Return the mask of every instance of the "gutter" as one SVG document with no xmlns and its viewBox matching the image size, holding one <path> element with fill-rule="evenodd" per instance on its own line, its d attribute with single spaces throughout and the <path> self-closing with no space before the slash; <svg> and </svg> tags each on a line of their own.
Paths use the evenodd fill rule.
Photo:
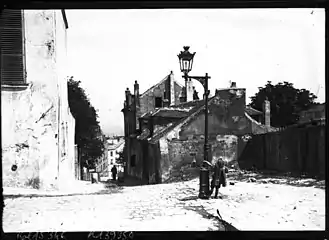
<svg viewBox="0 0 329 240">
<path fill-rule="evenodd" d="M 68 30 L 68 23 L 65 11 L 64 9 L 61 9 L 61 11 L 63 18 L 66 30 L 67 28 Z"/>
</svg>

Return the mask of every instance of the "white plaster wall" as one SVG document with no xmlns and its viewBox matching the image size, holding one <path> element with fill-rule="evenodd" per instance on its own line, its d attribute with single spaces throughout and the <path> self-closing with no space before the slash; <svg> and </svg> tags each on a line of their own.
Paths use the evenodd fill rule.
<svg viewBox="0 0 329 240">
<path fill-rule="evenodd" d="M 3 162 L 3 186 L 18 186 L 31 187 L 31 180 L 40 181 L 39 188 L 58 188 L 59 170 L 61 170 L 61 178 L 70 179 L 74 178 L 74 133 L 75 121 L 68 109 L 66 70 L 66 32 L 61 10 L 24 10 L 25 36 L 26 66 L 28 89 L 17 91 L 2 88 L 1 95 L 2 158 Z M 61 143 L 65 142 L 63 150 L 66 154 L 65 160 L 61 162 Z M 10 169 L 14 163 L 18 167 L 15 172 Z"/>
<path fill-rule="evenodd" d="M 57 79 L 53 41 L 55 36 L 53 24 L 54 20 L 54 15 L 52 10 L 24 10 L 26 63 L 27 81 L 30 85 L 26 90 L 21 91 L 17 91 L 2 89 L 1 94 L 2 142 L 3 166 L 3 182 L 4 186 L 26 186 L 29 180 L 39 178 L 40 182 L 40 187 L 45 188 L 56 186 L 58 162 L 57 140 L 56 135 L 58 127 L 57 116 L 57 107 L 58 98 Z M 16 172 L 11 171 L 12 164 L 17 164 L 18 167 Z M 25 143 L 24 148 L 20 149 L 17 144 Z"/>
<path fill-rule="evenodd" d="M 60 101 L 59 102 L 59 120 L 60 124 L 59 133 L 59 145 L 61 146 L 59 150 L 60 159 L 59 166 L 59 173 L 60 187 L 67 187 L 75 179 L 74 158 L 74 147 L 75 125 L 75 121 L 70 111 L 68 103 L 67 69 L 67 30 L 64 21 L 62 13 L 59 9 L 54 12 L 55 16 L 55 22 L 54 22 L 56 33 L 55 43 L 56 55 L 56 62 L 58 77 Z"/>
</svg>

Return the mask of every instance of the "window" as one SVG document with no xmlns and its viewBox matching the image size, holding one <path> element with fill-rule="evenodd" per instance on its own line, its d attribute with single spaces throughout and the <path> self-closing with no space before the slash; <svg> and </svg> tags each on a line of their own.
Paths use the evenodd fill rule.
<svg viewBox="0 0 329 240">
<path fill-rule="evenodd" d="M 130 161 L 130 163 L 131 167 L 135 167 L 136 165 L 136 155 L 132 155 Z"/>
<path fill-rule="evenodd" d="M 25 59 L 24 36 L 23 15 L 23 11 L 19 9 L 4 9 L 0 14 L 0 56 L 1 84 L 8 85 L 20 85 L 25 84 Z"/>
<path fill-rule="evenodd" d="M 155 97 L 155 108 L 161 108 L 162 106 L 162 98 L 160 97 Z"/>
<path fill-rule="evenodd" d="M 110 154 L 110 156 L 113 156 L 113 151 L 111 151 Z"/>
</svg>

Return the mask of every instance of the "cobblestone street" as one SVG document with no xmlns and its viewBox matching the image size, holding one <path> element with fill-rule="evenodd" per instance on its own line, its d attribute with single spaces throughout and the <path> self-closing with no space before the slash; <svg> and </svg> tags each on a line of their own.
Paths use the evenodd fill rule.
<svg viewBox="0 0 329 240">
<path fill-rule="evenodd" d="M 238 182 L 225 188 L 221 189 L 222 199 L 198 200 L 198 179 L 185 182 L 155 185 L 124 187 L 118 187 L 113 193 L 113 189 L 101 190 L 97 193 L 73 194 L 69 196 L 51 196 L 29 197 L 5 196 L 5 204 L 3 222 L 4 232 L 37 231 L 70 231 L 141 230 L 155 231 L 168 230 L 218 230 L 219 223 L 215 218 L 217 208 L 222 218 L 240 230 L 325 230 L 325 190 L 312 187 L 300 187 L 280 184 L 244 182 Z"/>
</svg>

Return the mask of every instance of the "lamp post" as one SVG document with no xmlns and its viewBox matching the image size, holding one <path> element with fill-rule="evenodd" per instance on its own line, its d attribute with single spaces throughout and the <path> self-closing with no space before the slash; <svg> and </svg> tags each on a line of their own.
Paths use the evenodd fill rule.
<svg viewBox="0 0 329 240">
<path fill-rule="evenodd" d="M 195 53 L 189 53 L 189 46 L 184 46 L 184 51 L 181 51 L 178 56 L 180 64 L 180 70 L 184 73 L 184 77 L 185 81 L 191 81 L 192 78 L 198 81 L 202 84 L 204 88 L 205 110 L 205 123 L 204 146 L 204 160 L 207 161 L 209 160 L 209 153 L 210 147 L 208 141 L 208 98 L 209 94 L 208 85 L 208 79 L 210 79 L 210 75 L 209 77 L 207 72 L 204 76 L 189 76 L 188 73 L 192 70 L 193 60 Z M 205 168 L 201 167 L 200 170 L 200 183 L 199 198 L 205 199 L 208 198 L 209 186 L 209 170 Z"/>
</svg>

